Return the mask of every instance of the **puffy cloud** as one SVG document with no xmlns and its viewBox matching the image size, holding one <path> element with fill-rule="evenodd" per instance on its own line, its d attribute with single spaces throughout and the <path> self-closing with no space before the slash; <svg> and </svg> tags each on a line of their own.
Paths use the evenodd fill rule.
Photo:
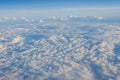
<svg viewBox="0 0 120 80">
<path fill-rule="evenodd" d="M 56 42 L 57 38 L 56 36 L 51 36 L 49 39 L 54 42 L 57 43 L 57 40 Z"/>
<path fill-rule="evenodd" d="M 16 37 L 12 40 L 12 43 L 16 44 L 14 43 L 18 43 L 22 41 L 23 41 L 23 37 L 18 36 Z"/>
<path fill-rule="evenodd" d="M 120 60 L 120 55 L 119 56 L 118 54 L 117 59 Z"/>
<path fill-rule="evenodd" d="M 61 21 L 67 21 L 69 19 L 67 18 L 61 18 Z"/>
<path fill-rule="evenodd" d="M 23 16 L 22 15 L 21 19 L 27 22 L 29 22 L 29 19 L 27 17 Z"/>
<path fill-rule="evenodd" d="M 0 45 L 0 50 L 2 51 L 6 50 L 5 49 L 1 43 Z"/>
<path fill-rule="evenodd" d="M 5 40 L 5 38 L 4 37 L 0 37 L 0 40 Z"/>
<path fill-rule="evenodd" d="M 41 19 L 40 22 L 41 23 L 45 22 Z"/>
<path fill-rule="evenodd" d="M 114 45 L 120 43 L 120 30 L 119 23 L 117 24 L 108 24 L 104 22 L 99 23 L 99 21 L 94 18 L 94 20 L 98 21 L 97 23 L 89 22 L 85 22 L 77 21 L 73 19 L 71 22 L 67 21 L 63 22 L 59 20 L 55 19 L 57 20 L 54 22 L 49 20 L 48 22 L 40 24 L 35 22 L 35 24 L 26 23 L 22 24 L 16 23 L 19 25 L 8 25 L 4 25 L 0 26 L 2 33 L 0 39 L 0 74 L 2 74 L 0 78 L 1 79 L 21 79 L 19 80 L 26 79 L 32 79 L 37 80 L 52 79 L 73 80 L 77 79 L 88 80 L 95 80 L 99 78 L 101 80 L 108 79 L 115 80 L 113 79 L 119 80 L 120 75 L 119 74 L 119 63 L 120 57 L 118 52 L 119 46 L 120 45 Z M 25 16 L 21 19 L 26 20 Z M 79 17 L 75 17 L 71 16 L 71 18 L 77 18 Z M 84 19 L 89 20 L 87 19 L 90 19 L 85 17 Z M 54 25 L 56 27 L 50 27 Z M 35 29 L 34 26 L 38 26 Z M 40 27 L 42 26 L 40 25 L 46 25 L 44 26 Z M 42 20 L 39 21 L 42 22 Z"/>
</svg>

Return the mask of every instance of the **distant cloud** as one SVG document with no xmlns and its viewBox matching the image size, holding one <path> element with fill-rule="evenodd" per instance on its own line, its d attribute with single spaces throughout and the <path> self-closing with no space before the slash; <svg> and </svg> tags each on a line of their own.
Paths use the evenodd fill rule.
<svg viewBox="0 0 120 80">
<path fill-rule="evenodd" d="M 17 18 L 15 16 L 12 18 L 14 22 L 15 20 L 16 22 Z"/>
<path fill-rule="evenodd" d="M 42 18 L 40 21 L 40 23 L 43 23 L 44 22 Z"/>
<path fill-rule="evenodd" d="M 95 16 L 96 19 L 101 20 L 105 18 L 101 16 Z"/>
<path fill-rule="evenodd" d="M 0 19 L 0 23 L 1 22 L 4 20 Z"/>
<path fill-rule="evenodd" d="M 23 16 L 23 17 L 20 18 L 24 20 L 27 18 Z"/>
<path fill-rule="evenodd" d="M 3 17 L 4 20 L 9 20 L 9 17 Z"/>
</svg>

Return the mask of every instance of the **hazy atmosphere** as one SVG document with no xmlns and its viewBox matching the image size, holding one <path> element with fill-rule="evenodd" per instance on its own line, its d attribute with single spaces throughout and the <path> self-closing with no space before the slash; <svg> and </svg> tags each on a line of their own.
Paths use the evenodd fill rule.
<svg viewBox="0 0 120 80">
<path fill-rule="evenodd" d="M 0 0 L 0 80 L 120 80 L 120 0 Z"/>
</svg>

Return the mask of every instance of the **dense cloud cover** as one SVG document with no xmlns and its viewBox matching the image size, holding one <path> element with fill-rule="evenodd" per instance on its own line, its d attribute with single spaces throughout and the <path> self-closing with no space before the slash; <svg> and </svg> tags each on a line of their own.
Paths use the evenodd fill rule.
<svg viewBox="0 0 120 80">
<path fill-rule="evenodd" d="M 118 20 L 117 19 L 109 18 L 109 19 L 101 17 L 89 17 L 83 16 L 85 17 L 68 16 L 70 17 L 56 18 L 57 17 L 41 19 L 35 18 L 18 17 L 20 18 L 14 17 L 13 18 L 5 17 L 0 19 L 0 80 L 120 80 L 120 24 Z"/>
</svg>

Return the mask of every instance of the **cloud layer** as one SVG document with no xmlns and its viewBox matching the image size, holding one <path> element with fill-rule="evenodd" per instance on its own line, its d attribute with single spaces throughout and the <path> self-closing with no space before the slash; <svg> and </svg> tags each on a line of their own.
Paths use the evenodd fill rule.
<svg viewBox="0 0 120 80">
<path fill-rule="evenodd" d="M 40 19 L 34 22 L 29 23 L 19 22 L 15 22 L 14 24 L 10 24 L 6 25 L 1 23 L 0 30 L 0 79 L 7 80 L 61 80 L 113 80 L 119 80 L 120 78 L 120 28 L 119 23 L 113 23 L 105 21 L 103 17 L 67 17 L 67 19 L 65 18 L 47 19 Z M 27 19 L 24 17 L 22 17 L 22 20 Z M 19 20 L 17 19 L 13 18 L 15 19 L 13 20 Z M 29 21 L 31 20 L 33 19 L 29 19 Z"/>
</svg>

